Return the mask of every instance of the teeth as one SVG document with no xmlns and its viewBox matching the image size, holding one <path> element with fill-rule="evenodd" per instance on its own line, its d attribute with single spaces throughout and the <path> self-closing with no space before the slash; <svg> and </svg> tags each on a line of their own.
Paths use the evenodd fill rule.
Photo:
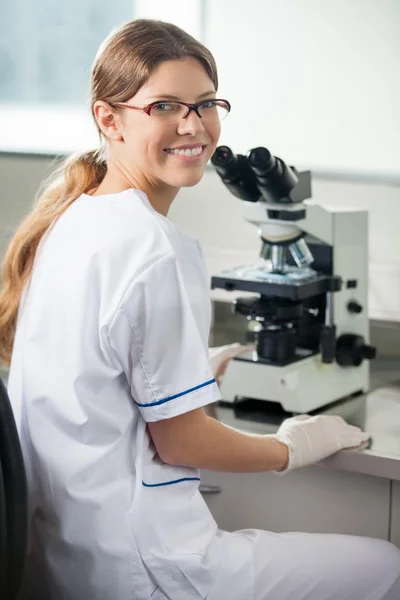
<svg viewBox="0 0 400 600">
<path fill-rule="evenodd" d="M 167 152 L 172 154 L 190 157 L 191 156 L 197 156 L 202 153 L 202 148 L 200 145 L 199 147 L 188 149 L 190 148 L 182 149 L 166 149 Z"/>
</svg>

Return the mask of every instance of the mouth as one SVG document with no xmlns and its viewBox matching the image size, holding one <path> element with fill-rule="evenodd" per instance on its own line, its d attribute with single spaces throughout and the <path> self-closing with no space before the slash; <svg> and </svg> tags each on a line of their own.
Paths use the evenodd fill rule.
<svg viewBox="0 0 400 600">
<path fill-rule="evenodd" d="M 181 158 L 185 158 L 187 159 L 200 157 L 204 152 L 206 146 L 198 144 L 199 145 L 194 145 L 182 146 L 178 148 L 168 148 L 164 149 L 165 153 Z"/>
</svg>

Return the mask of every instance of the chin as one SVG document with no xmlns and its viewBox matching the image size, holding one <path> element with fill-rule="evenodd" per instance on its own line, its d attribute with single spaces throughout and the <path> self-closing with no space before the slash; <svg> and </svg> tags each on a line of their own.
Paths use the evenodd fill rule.
<svg viewBox="0 0 400 600">
<path fill-rule="evenodd" d="M 202 178 L 204 174 L 204 170 L 197 170 L 199 171 L 194 171 L 190 173 L 188 172 L 174 178 L 173 186 L 177 187 L 190 187 L 194 186 L 199 183 Z"/>
</svg>

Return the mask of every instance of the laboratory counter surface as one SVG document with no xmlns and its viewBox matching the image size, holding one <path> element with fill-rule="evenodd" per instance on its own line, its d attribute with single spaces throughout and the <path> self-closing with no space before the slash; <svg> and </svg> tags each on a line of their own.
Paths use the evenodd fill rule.
<svg viewBox="0 0 400 600">
<path fill-rule="evenodd" d="M 363 394 L 339 401 L 311 414 L 323 414 L 340 415 L 349 423 L 360 427 L 371 435 L 371 439 L 363 448 L 344 450 L 320 462 L 318 466 L 344 471 L 349 471 L 397 481 L 400 481 L 400 377 L 398 382 L 394 382 L 375 389 L 367 394 Z M 283 419 L 291 416 L 282 411 L 275 404 L 249 400 L 232 405 L 222 402 L 213 406 L 211 414 L 220 421 L 239 430 L 250 433 L 269 434 L 276 432 Z"/>
<path fill-rule="evenodd" d="M 252 528 L 276 532 L 293 531 L 356 535 L 390 540 L 400 548 L 400 356 L 380 356 L 370 364 L 370 392 L 341 400 L 312 413 L 340 415 L 349 423 L 360 427 L 371 435 L 371 441 L 362 448 L 343 450 L 314 465 L 296 470 L 282 477 L 270 472 L 258 473 L 237 473 L 201 471 L 201 492 L 219 527 L 229 531 Z M 225 424 L 248 433 L 270 434 L 276 432 L 281 422 L 290 415 L 277 404 L 251 400 L 238 402 L 234 405 L 222 402 L 210 406 L 211 414 Z M 230 342 L 220 337 L 216 344 Z"/>
</svg>

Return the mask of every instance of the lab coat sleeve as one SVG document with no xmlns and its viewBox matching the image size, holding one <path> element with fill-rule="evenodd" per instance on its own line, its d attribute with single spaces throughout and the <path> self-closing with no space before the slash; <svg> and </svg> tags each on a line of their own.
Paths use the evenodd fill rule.
<svg viewBox="0 0 400 600">
<path fill-rule="evenodd" d="M 109 331 L 109 341 L 129 381 L 132 397 L 146 421 L 155 421 L 173 417 L 219 400 L 221 396 L 210 365 L 207 343 L 209 332 L 204 330 L 203 320 L 197 319 L 174 254 L 169 253 L 136 278 L 129 288 L 112 321 Z M 200 303 L 204 296 L 199 292 L 198 296 L 192 293 Z"/>
</svg>

